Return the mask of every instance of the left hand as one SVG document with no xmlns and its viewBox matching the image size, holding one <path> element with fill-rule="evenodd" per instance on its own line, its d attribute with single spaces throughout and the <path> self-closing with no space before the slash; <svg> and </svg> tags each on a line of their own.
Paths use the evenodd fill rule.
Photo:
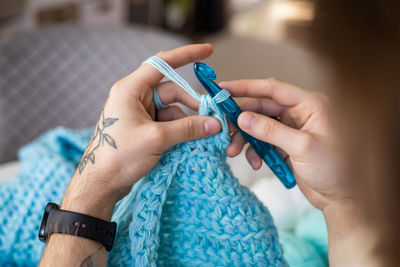
<svg viewBox="0 0 400 267">
<path fill-rule="evenodd" d="M 159 122 L 155 122 L 155 106 L 153 100 L 153 87 L 155 87 L 159 96 L 164 104 L 179 102 L 195 110 L 198 108 L 199 103 L 182 89 L 171 82 L 159 83 L 163 76 L 151 65 L 145 64 L 118 82 L 111 88 L 109 96 L 87 149 L 70 184 L 63 202 L 62 208 L 82 212 L 90 213 L 94 216 L 110 219 L 115 203 L 129 192 L 133 184 L 148 173 L 158 161 L 164 151 L 176 144 L 213 135 L 220 131 L 221 125 L 217 119 L 207 116 L 187 116 L 176 106 L 171 106 L 158 111 L 158 118 Z M 191 45 L 165 52 L 160 52 L 156 55 L 175 68 L 206 58 L 211 54 L 213 49 L 210 44 L 203 45 Z M 90 203 L 86 209 L 77 199 L 83 197 L 89 199 L 85 196 L 90 196 Z"/>
</svg>

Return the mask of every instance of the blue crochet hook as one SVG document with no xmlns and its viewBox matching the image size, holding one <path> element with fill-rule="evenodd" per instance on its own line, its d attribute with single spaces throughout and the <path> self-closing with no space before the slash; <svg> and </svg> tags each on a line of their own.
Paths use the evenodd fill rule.
<svg viewBox="0 0 400 267">
<path fill-rule="evenodd" d="M 229 96 L 223 101 L 217 104 L 225 114 L 227 117 L 235 126 L 240 132 L 246 141 L 250 144 L 269 167 L 280 180 L 287 189 L 294 187 L 296 183 L 293 173 L 285 163 L 279 156 L 270 144 L 266 143 L 251 136 L 244 132 L 238 127 L 237 120 L 240 114 L 243 112 L 233 99 L 233 98 Z M 206 90 L 207 90 L 211 97 L 213 97 L 223 90 L 214 81 L 217 77 L 216 72 L 208 65 L 200 62 L 196 62 L 193 67 L 196 76 Z"/>
</svg>

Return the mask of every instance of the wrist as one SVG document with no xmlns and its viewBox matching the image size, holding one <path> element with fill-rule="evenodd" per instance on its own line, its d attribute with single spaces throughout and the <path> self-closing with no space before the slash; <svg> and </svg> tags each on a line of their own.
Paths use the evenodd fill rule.
<svg viewBox="0 0 400 267">
<path fill-rule="evenodd" d="M 353 231 L 358 226 L 362 225 L 365 222 L 363 212 L 362 214 L 361 206 L 358 201 L 351 199 L 342 199 L 329 202 L 322 210 L 328 227 L 335 229 L 340 229 L 340 234 L 346 235 Z"/>
<path fill-rule="evenodd" d="M 373 259 L 373 252 L 376 242 L 376 233 L 369 223 L 366 215 L 359 200 L 349 199 L 341 199 L 328 204 L 323 211 L 327 225 L 329 245 L 329 258 L 330 266 L 375 266 L 375 263 Z"/>
<path fill-rule="evenodd" d="M 80 213 L 88 215 L 102 219 L 110 222 L 113 211 L 118 199 L 113 192 L 107 190 L 106 186 L 95 185 L 94 183 L 89 183 L 83 179 L 85 177 L 74 177 L 68 187 L 64 197 L 61 204 L 61 209 Z"/>
</svg>

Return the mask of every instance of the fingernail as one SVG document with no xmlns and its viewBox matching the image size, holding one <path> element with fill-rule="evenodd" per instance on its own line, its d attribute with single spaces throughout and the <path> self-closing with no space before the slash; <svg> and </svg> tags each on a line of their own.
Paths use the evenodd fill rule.
<svg viewBox="0 0 400 267">
<path fill-rule="evenodd" d="M 247 113 L 243 113 L 239 116 L 238 121 L 238 123 L 241 128 L 247 129 L 251 129 L 252 127 L 252 125 L 255 119 L 255 116 L 251 114 Z"/>
<path fill-rule="evenodd" d="M 250 164 L 254 170 L 256 163 L 256 159 L 254 158 L 250 158 Z"/>
<path fill-rule="evenodd" d="M 208 135 L 216 134 L 219 130 L 220 126 L 218 121 L 215 119 L 207 119 L 204 123 L 205 134 L 206 133 Z"/>
<path fill-rule="evenodd" d="M 253 157 L 249 160 L 251 161 L 251 165 L 254 170 L 258 170 L 256 169 L 260 168 L 259 161 L 259 159 L 255 157 Z"/>
</svg>

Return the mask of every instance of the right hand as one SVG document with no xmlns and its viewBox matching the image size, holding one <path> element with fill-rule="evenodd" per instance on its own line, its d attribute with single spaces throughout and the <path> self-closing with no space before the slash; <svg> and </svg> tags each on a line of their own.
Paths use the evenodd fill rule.
<svg viewBox="0 0 400 267">
<path fill-rule="evenodd" d="M 238 117 L 238 125 L 242 130 L 256 138 L 264 141 L 282 149 L 287 154 L 286 161 L 292 168 L 298 185 L 310 202 L 316 207 L 322 210 L 329 204 L 338 200 L 352 199 L 356 192 L 343 166 L 340 147 L 329 118 L 329 100 L 323 93 L 308 91 L 273 78 L 261 80 L 240 80 L 220 83 L 221 87 L 227 89 L 234 97 L 248 97 L 239 103 L 244 112 Z M 232 141 L 227 150 L 228 156 L 233 157 L 239 154 L 243 148 L 245 141 L 238 131 L 232 137 Z M 261 167 L 262 161 L 253 148 L 249 147 L 246 153 L 246 157 L 253 168 L 257 169 Z M 279 117 L 279 121 L 270 117 Z"/>
</svg>

